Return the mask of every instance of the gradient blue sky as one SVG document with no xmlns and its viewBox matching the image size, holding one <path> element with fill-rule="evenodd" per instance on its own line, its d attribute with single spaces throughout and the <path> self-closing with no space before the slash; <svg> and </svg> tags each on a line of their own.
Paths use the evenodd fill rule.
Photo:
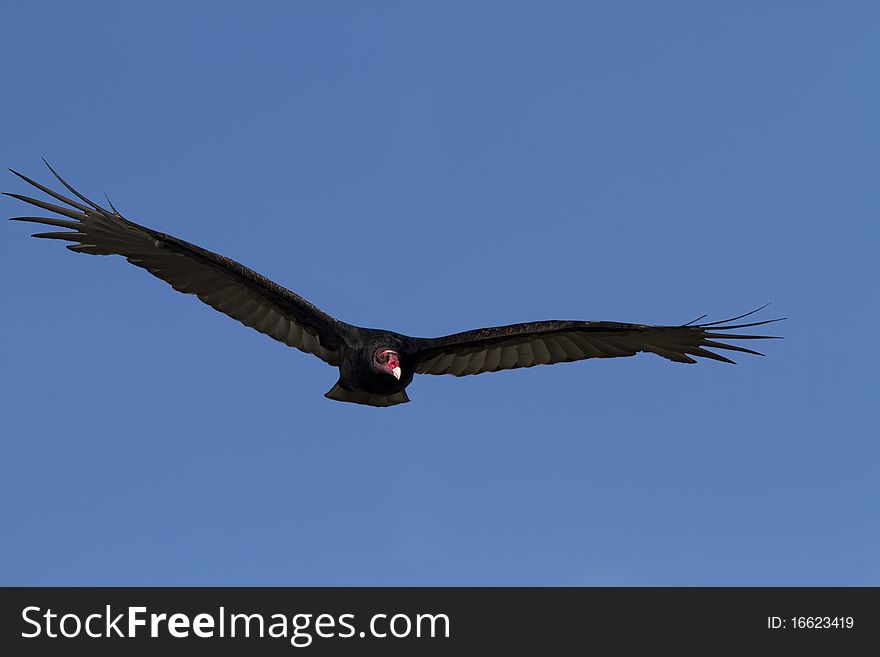
<svg viewBox="0 0 880 657">
<path fill-rule="evenodd" d="M 867 2 L 379 3 L 6 3 L 0 30 L 2 164 L 46 181 L 41 155 L 90 196 L 107 193 L 128 217 L 238 259 L 349 322 L 423 336 L 536 319 L 594 319 L 677 324 L 707 312 L 716 320 L 773 301 L 764 316 L 789 316 L 762 358 L 684 366 L 646 355 L 462 378 L 417 376 L 405 407 L 377 409 L 326 401 L 336 370 L 248 329 L 116 258 L 85 257 L 28 237 L 30 225 L 2 224 L 2 439 L 0 443 L 0 584 L 219 584 L 879 585 L 880 549 L 876 356 L 880 134 L 880 4 Z M 3 197 L 0 215 L 27 214 L 20 203 Z M 23 192 L 25 185 L 5 173 L 0 189 Z"/>
</svg>

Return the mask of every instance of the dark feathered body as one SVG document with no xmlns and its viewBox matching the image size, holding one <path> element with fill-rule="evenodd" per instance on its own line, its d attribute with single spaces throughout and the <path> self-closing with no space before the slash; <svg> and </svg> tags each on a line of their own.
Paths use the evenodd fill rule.
<svg viewBox="0 0 880 657">
<path fill-rule="evenodd" d="M 409 400 L 405 394 L 400 395 L 413 379 L 415 362 L 413 356 L 417 350 L 412 339 L 394 332 L 356 327 L 351 327 L 342 338 L 339 367 L 340 377 L 334 389 L 327 393 L 328 397 L 342 401 L 352 401 L 361 395 L 346 395 L 345 392 L 354 393 L 366 393 L 375 403 L 369 405 L 394 405 L 386 402 L 402 403 Z M 376 351 L 383 348 L 393 350 L 400 355 L 402 375 L 399 380 L 377 370 L 373 364 L 373 357 Z"/>
<path fill-rule="evenodd" d="M 314 355 L 339 370 L 339 379 L 326 396 L 332 399 L 375 406 L 389 406 L 409 401 L 405 391 L 416 373 L 466 375 L 588 359 L 630 356 L 646 351 L 677 362 L 694 363 L 696 356 L 729 363 L 734 362 L 710 348 L 758 355 L 754 350 L 717 340 L 752 340 L 772 337 L 728 333 L 732 330 L 767 324 L 775 320 L 735 324 L 730 323 L 753 313 L 718 322 L 665 326 L 611 322 L 571 321 L 542 321 L 479 329 L 437 338 L 416 338 L 389 331 L 360 328 L 336 319 L 294 293 L 233 260 L 126 219 L 112 207 L 108 211 L 77 192 L 48 167 L 63 186 L 79 200 L 73 200 L 16 172 L 17 176 L 65 205 L 61 206 L 18 194 L 8 195 L 64 217 L 16 217 L 12 219 L 66 229 L 33 236 L 74 242 L 67 249 L 93 255 L 120 255 L 171 285 L 175 290 L 194 295 L 213 308 L 282 343 Z"/>
</svg>

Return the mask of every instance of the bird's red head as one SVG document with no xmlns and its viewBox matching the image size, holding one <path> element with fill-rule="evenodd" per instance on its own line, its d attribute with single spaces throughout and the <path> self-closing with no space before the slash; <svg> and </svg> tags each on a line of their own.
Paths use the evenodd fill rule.
<svg viewBox="0 0 880 657">
<path fill-rule="evenodd" d="M 398 353 L 392 349 L 384 348 L 379 348 L 374 355 L 374 362 L 377 368 L 381 371 L 390 374 L 399 380 L 401 376 L 400 358 Z"/>
</svg>

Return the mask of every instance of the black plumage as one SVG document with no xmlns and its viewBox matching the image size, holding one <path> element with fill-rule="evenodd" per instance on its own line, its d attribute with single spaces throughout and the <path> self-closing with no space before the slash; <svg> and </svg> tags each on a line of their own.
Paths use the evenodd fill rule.
<svg viewBox="0 0 880 657">
<path fill-rule="evenodd" d="M 46 163 L 53 175 L 78 201 L 65 196 L 14 171 L 15 175 L 68 207 L 14 193 L 5 194 L 66 218 L 15 217 L 11 220 L 42 224 L 67 230 L 34 234 L 34 237 L 70 241 L 69 250 L 95 255 L 120 255 L 184 293 L 197 295 L 203 302 L 250 327 L 339 368 L 340 378 L 326 396 L 331 399 L 375 406 L 391 406 L 409 401 L 405 391 L 415 374 L 450 374 L 459 376 L 587 359 L 631 356 L 639 352 L 650 352 L 676 362 L 695 363 L 695 356 L 733 363 L 710 348 L 760 355 L 756 350 L 717 341 L 769 339 L 777 336 L 732 334 L 728 331 L 769 324 L 779 319 L 733 324 L 756 311 L 719 322 L 686 324 L 678 326 L 658 326 L 600 321 L 543 321 L 480 329 L 437 338 L 415 338 L 389 331 L 361 328 L 333 318 L 303 298 L 233 260 L 125 219 L 111 204 L 108 211 L 74 190 Z"/>
</svg>

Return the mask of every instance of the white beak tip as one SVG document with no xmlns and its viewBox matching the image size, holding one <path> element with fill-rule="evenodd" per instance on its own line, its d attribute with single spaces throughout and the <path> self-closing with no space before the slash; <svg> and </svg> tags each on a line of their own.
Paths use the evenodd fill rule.
<svg viewBox="0 0 880 657">
<path fill-rule="evenodd" d="M 400 380 L 402 372 L 401 373 L 401 369 L 398 365 L 398 367 L 393 368 L 391 372 L 397 380 Z"/>
</svg>

